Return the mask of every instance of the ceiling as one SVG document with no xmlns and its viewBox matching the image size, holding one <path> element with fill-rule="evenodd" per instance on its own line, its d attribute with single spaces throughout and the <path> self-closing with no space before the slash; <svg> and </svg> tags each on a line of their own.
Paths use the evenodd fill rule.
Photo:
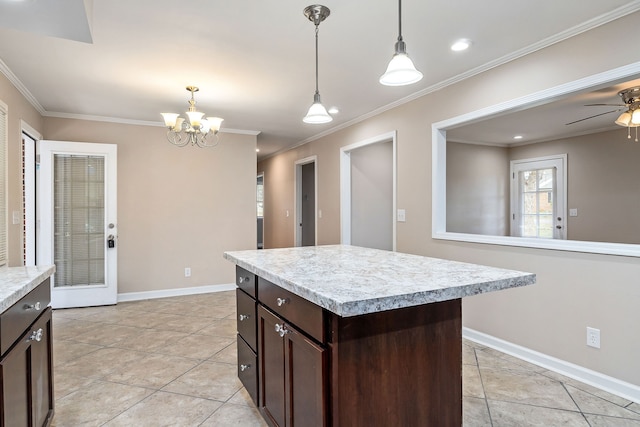
<svg viewBox="0 0 640 427">
<path fill-rule="evenodd" d="M 606 131 L 625 129 L 614 123 L 618 116 L 627 109 L 618 93 L 619 91 L 640 85 L 640 75 L 638 78 L 611 83 L 602 87 L 587 89 L 548 103 L 515 111 L 511 111 L 452 129 L 447 130 L 447 141 L 503 146 L 513 146 L 548 141 Z M 630 134 L 635 137 L 635 129 Z M 591 104 L 609 104 L 607 105 L 589 105 Z M 515 135 L 522 138 L 514 139 Z"/>
<path fill-rule="evenodd" d="M 199 111 L 224 118 L 223 131 L 257 131 L 261 158 L 345 126 L 357 120 L 505 62 L 640 9 L 640 0 L 609 0 L 605 1 L 559 0 L 491 0 L 490 4 L 473 0 L 404 0 L 403 5 L 403 34 L 408 53 L 425 76 L 420 83 L 403 87 L 385 87 L 377 82 L 392 55 L 397 35 L 397 2 L 393 0 L 322 0 L 332 13 L 319 27 L 319 87 L 324 106 L 340 108 L 332 123 L 321 125 L 303 124 L 302 119 L 314 98 L 314 25 L 301 13 L 310 3 L 294 0 L 56 0 L 0 0 L 0 69 L 44 116 L 96 119 L 128 123 L 161 124 L 160 111 L 185 112 L 189 95 L 184 86 L 200 86 L 196 99 Z M 448 47 L 459 38 L 472 39 L 471 49 L 454 53 Z"/>
</svg>

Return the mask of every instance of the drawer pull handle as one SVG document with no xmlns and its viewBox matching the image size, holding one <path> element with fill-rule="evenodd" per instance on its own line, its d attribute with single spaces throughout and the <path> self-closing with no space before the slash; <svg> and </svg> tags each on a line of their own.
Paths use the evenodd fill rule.
<svg viewBox="0 0 640 427">
<path fill-rule="evenodd" d="M 249 282 L 249 277 L 241 277 L 243 276 L 239 277 L 238 282 L 240 284 L 244 283 L 245 282 Z"/>
<path fill-rule="evenodd" d="M 24 306 L 24 310 L 30 310 L 35 309 L 33 310 L 39 311 L 41 308 L 41 304 L 39 301 L 34 304 L 25 304 Z"/>
<path fill-rule="evenodd" d="M 240 367 L 240 371 L 244 372 L 245 370 L 250 369 L 251 365 L 249 364 L 241 364 Z"/>
<path fill-rule="evenodd" d="M 243 321 L 250 318 L 250 315 L 248 315 L 240 314 L 239 316 L 239 320 L 242 321 Z"/>
<path fill-rule="evenodd" d="M 43 332 L 42 328 L 40 328 L 36 331 L 32 331 L 32 333 L 30 337 L 29 336 L 29 341 L 35 341 L 39 342 L 42 340 L 43 336 Z"/>
<path fill-rule="evenodd" d="M 285 337 L 283 336 L 291 332 L 285 328 L 284 324 L 280 325 L 281 324 L 275 324 L 275 331 L 278 333 L 280 337 Z"/>
<path fill-rule="evenodd" d="M 277 298 L 277 304 L 279 307 L 282 306 L 288 302 L 288 299 L 286 298 Z"/>
</svg>

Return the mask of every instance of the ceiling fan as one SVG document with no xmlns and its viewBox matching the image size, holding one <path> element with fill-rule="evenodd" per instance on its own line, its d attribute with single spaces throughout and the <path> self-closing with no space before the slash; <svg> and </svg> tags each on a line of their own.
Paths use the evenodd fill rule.
<svg viewBox="0 0 640 427">
<path fill-rule="evenodd" d="M 619 116 L 615 123 L 621 126 L 630 127 L 636 127 L 640 126 L 640 86 L 635 86 L 619 91 L 618 95 L 622 98 L 623 104 L 613 104 L 603 103 L 585 104 L 585 106 L 614 106 L 618 108 L 564 124 L 566 125 L 570 125 L 604 115 L 625 110 L 627 110 Z"/>
</svg>

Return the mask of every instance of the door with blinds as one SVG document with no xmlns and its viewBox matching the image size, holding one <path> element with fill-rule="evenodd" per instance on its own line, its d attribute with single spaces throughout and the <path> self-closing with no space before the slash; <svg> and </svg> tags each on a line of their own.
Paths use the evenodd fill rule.
<svg viewBox="0 0 640 427">
<path fill-rule="evenodd" d="M 40 165 L 39 169 L 38 198 L 39 215 L 38 264 L 56 264 L 56 271 L 51 280 L 51 299 L 53 308 L 66 308 L 115 304 L 117 300 L 117 221 L 116 212 L 117 190 L 117 146 L 113 144 L 83 143 L 56 141 L 40 141 L 39 146 Z"/>
</svg>

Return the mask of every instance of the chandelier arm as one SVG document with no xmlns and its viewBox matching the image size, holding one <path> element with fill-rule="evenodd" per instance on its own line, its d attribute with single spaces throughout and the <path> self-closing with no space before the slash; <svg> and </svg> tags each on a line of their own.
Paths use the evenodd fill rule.
<svg viewBox="0 0 640 427">
<path fill-rule="evenodd" d="M 315 73 L 316 93 L 319 93 L 318 84 L 318 78 L 319 80 L 318 73 L 318 40 L 319 24 L 316 24 L 315 33 L 315 58 L 316 66 Z"/>
<path fill-rule="evenodd" d="M 187 145 L 188 141 L 187 139 L 183 141 L 183 137 L 182 136 L 179 132 L 174 132 L 176 131 L 169 130 L 167 133 L 167 139 L 170 143 L 179 147 L 183 147 Z"/>
</svg>

